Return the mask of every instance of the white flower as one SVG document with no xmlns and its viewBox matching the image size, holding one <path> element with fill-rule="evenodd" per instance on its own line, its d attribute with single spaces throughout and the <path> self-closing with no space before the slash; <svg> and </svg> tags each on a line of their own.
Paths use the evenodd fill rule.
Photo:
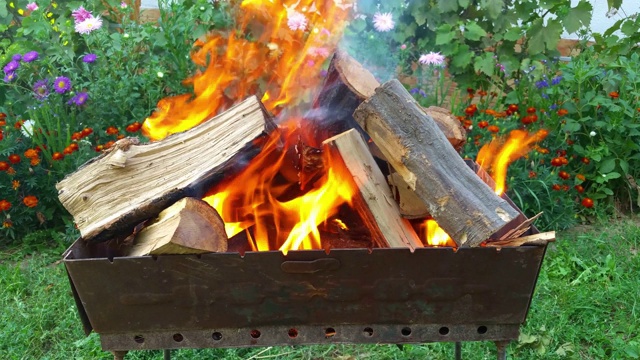
<svg viewBox="0 0 640 360">
<path fill-rule="evenodd" d="M 589 135 L 592 137 L 595 137 L 596 136 L 596 132 L 595 131 L 591 131 Z"/>
<path fill-rule="evenodd" d="M 288 19 L 287 24 L 290 29 L 294 31 L 299 30 L 305 30 L 307 25 L 307 20 L 305 16 L 301 13 L 294 10 L 289 10 L 288 13 Z"/>
<path fill-rule="evenodd" d="M 102 20 L 99 16 L 97 17 L 92 17 L 88 18 L 83 21 L 76 24 L 75 27 L 75 31 L 81 34 L 88 34 L 95 30 L 100 29 L 102 26 Z"/>
<path fill-rule="evenodd" d="M 379 13 L 374 14 L 373 21 L 374 29 L 380 32 L 387 32 L 395 28 L 395 23 L 391 13 L 381 13 L 377 12 Z"/>
<path fill-rule="evenodd" d="M 201 11 L 205 11 L 205 7 L 203 6 L 201 6 L 200 9 Z"/>
<path fill-rule="evenodd" d="M 124 38 L 128 38 L 131 36 L 127 33 L 124 33 L 123 36 Z"/>
<path fill-rule="evenodd" d="M 24 136 L 30 138 L 33 134 L 33 129 L 35 122 L 35 121 L 30 119 L 25 121 L 24 122 L 21 127 L 21 131 Z"/>
<path fill-rule="evenodd" d="M 159 71 L 157 73 L 157 77 L 159 78 L 163 78 L 164 75 L 163 72 Z"/>
<path fill-rule="evenodd" d="M 424 54 L 420 56 L 419 61 L 421 64 L 428 65 L 432 65 L 439 66 L 443 64 L 445 59 L 445 57 L 438 52 L 429 52 L 428 54 Z"/>
</svg>

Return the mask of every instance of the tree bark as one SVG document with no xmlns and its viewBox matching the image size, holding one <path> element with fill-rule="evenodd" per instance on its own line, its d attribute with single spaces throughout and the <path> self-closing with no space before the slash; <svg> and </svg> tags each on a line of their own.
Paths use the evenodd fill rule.
<svg viewBox="0 0 640 360">
<path fill-rule="evenodd" d="M 380 149 L 392 166 L 422 201 L 426 204 L 431 215 L 459 246 L 477 246 L 518 216 L 518 212 L 501 198 L 470 169 L 438 128 L 435 122 L 419 105 L 397 80 L 391 80 L 375 90 L 375 94 L 361 104 L 354 113 L 354 118 L 369 135 Z"/>
</svg>

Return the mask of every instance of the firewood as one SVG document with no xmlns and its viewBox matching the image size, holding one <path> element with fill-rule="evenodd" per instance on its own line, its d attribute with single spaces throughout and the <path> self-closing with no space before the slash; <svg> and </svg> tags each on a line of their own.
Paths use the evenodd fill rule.
<svg viewBox="0 0 640 360">
<path fill-rule="evenodd" d="M 361 216 L 372 234 L 372 239 L 382 247 L 407 247 L 413 250 L 418 247 L 422 247 L 421 242 L 408 220 L 401 217 L 398 206 L 394 200 L 385 178 L 375 161 L 362 137 L 356 130 L 353 129 L 328 139 L 324 143 L 324 149 L 331 152 L 332 159 L 341 160 L 350 173 L 359 191 L 352 201 L 354 207 Z"/>
<path fill-rule="evenodd" d="M 401 84 L 396 80 L 391 80 L 375 90 L 375 94 L 361 104 L 354 113 L 354 118 L 371 137 L 394 168 L 422 201 L 426 204 L 430 214 L 452 238 L 458 246 L 475 247 L 505 226 L 518 216 L 518 212 L 487 185 L 470 169 L 441 132 L 431 117 L 427 115 Z"/>
<path fill-rule="evenodd" d="M 392 172 L 387 178 L 390 186 L 391 186 L 394 197 L 399 206 L 400 212 L 403 217 L 409 219 L 413 219 L 424 218 L 430 215 L 426 205 L 424 203 L 415 193 L 411 188 L 397 172 Z"/>
<path fill-rule="evenodd" d="M 194 198 L 183 198 L 164 210 L 149 224 L 139 232 L 134 240 L 134 244 L 128 256 L 135 256 L 167 254 L 196 254 L 210 252 L 226 252 L 228 239 L 225 230 L 224 222 L 215 209 L 202 200 Z"/>
<path fill-rule="evenodd" d="M 320 110 L 316 112 L 320 118 L 319 125 L 316 129 L 318 139 L 325 139 L 353 128 L 358 128 L 352 117 L 353 112 L 362 101 L 372 96 L 380 85 L 374 76 L 357 61 L 342 50 L 337 50 L 330 63 L 325 82 L 315 102 L 314 107 Z M 451 144 L 456 150 L 460 150 L 466 142 L 466 132 L 458 120 L 448 110 L 434 106 L 424 109 L 436 122 L 439 128 L 445 135 Z"/>
<path fill-rule="evenodd" d="M 200 198 L 213 185 L 228 175 L 241 170 L 242 165 L 259 152 L 265 138 L 263 132 L 275 129 L 274 123 L 256 97 L 251 97 L 221 114 L 187 131 L 172 135 L 160 141 L 141 145 L 121 140 L 107 153 L 87 163 L 75 172 L 66 177 L 56 185 L 61 203 L 71 213 L 83 239 L 94 242 L 107 240 L 117 234 L 130 233 L 135 225 L 156 215 L 165 208 L 180 199 L 188 196 Z"/>
<path fill-rule="evenodd" d="M 507 246 L 515 247 L 525 245 L 544 245 L 550 242 L 555 241 L 555 231 L 551 231 L 549 232 L 539 233 L 518 238 L 514 238 L 505 240 L 494 241 L 490 241 L 486 243 L 486 247 L 509 247 Z"/>
</svg>

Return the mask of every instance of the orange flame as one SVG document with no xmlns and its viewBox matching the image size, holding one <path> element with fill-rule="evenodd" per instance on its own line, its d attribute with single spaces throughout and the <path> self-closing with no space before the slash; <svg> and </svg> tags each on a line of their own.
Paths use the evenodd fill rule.
<svg viewBox="0 0 640 360">
<path fill-rule="evenodd" d="M 202 69 L 184 82 L 193 86 L 194 95 L 185 94 L 163 99 L 157 104 L 157 109 L 143 124 L 143 134 L 153 140 L 159 140 L 170 134 L 187 130 L 201 123 L 251 95 L 261 94 L 265 108 L 277 115 L 284 104 L 290 107 L 309 97 L 310 92 L 317 88 L 322 80 L 319 74 L 325 61 L 335 48 L 347 20 L 350 5 L 342 5 L 341 1 L 326 1 L 304 0 L 293 1 L 279 0 L 244 0 L 236 11 L 236 30 L 209 34 L 206 43 L 197 42 L 191 57 L 192 61 Z"/>
<path fill-rule="evenodd" d="M 357 189 L 352 181 L 347 181 L 351 176 L 340 160 L 332 158 L 329 150 L 323 153 L 325 173 L 317 180 L 309 190 L 299 196 L 289 199 L 287 195 L 294 191 L 300 191 L 298 183 L 283 180 L 282 170 L 290 166 L 287 150 L 293 147 L 298 129 L 294 121 L 289 121 L 280 128 L 281 132 L 272 133 L 269 141 L 257 157 L 252 160 L 248 166 L 231 180 L 212 189 L 204 199 L 217 210 L 225 222 L 228 236 L 232 236 L 252 226 L 253 235 L 250 239 L 254 248 L 260 251 L 279 249 L 285 253 L 290 250 L 299 249 L 321 249 L 319 226 L 337 214 L 339 206 L 350 202 Z M 285 144 L 282 148 L 282 138 Z"/>
<path fill-rule="evenodd" d="M 517 159 L 526 155 L 532 148 L 534 144 L 543 140 L 548 134 L 548 130 L 542 129 L 533 134 L 529 134 L 526 130 L 515 130 L 511 131 L 506 141 L 502 138 L 495 138 L 489 143 L 484 145 L 477 154 L 476 162 L 495 180 L 495 193 L 501 195 L 504 193 L 506 185 L 507 169 L 510 164 Z"/>
<path fill-rule="evenodd" d="M 455 243 L 450 237 L 437 223 L 434 219 L 429 218 L 423 222 L 420 226 L 424 237 L 423 241 L 425 241 L 428 246 L 439 247 L 456 247 Z"/>
</svg>

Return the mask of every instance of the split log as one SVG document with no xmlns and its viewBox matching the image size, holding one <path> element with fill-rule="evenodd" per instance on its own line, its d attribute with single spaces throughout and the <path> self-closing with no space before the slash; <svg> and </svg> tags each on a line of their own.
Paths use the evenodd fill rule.
<svg viewBox="0 0 640 360">
<path fill-rule="evenodd" d="M 427 207 L 424 203 L 415 193 L 411 188 L 397 172 L 392 172 L 387 178 L 395 199 L 399 206 L 400 212 L 403 217 L 409 219 L 416 219 L 428 217 L 430 215 Z"/>
<path fill-rule="evenodd" d="M 337 50 L 330 63 L 324 84 L 314 104 L 315 109 L 312 115 L 318 124 L 316 128 L 316 139 L 322 140 L 353 128 L 359 128 L 353 119 L 353 113 L 362 101 L 374 95 L 375 91 L 380 85 L 377 79 L 357 61 L 342 50 Z M 432 106 L 424 110 L 436 121 L 439 128 L 445 135 L 453 147 L 458 151 L 464 146 L 467 137 L 466 132 L 458 120 L 448 110 L 438 107 Z"/>
<path fill-rule="evenodd" d="M 448 142 L 431 117 L 427 115 L 401 84 L 396 80 L 392 80 L 377 88 L 374 95 L 362 103 L 354 113 L 354 118 L 378 146 L 392 166 L 417 195 L 427 206 L 431 215 L 452 238 L 458 246 L 471 247 L 477 246 L 517 217 L 519 213 L 503 199 L 498 196 L 466 165 L 464 161 Z"/>
<path fill-rule="evenodd" d="M 539 233 L 518 238 L 514 238 L 505 240 L 491 241 L 486 243 L 486 247 L 515 247 L 525 245 L 536 245 L 543 246 L 550 242 L 555 241 L 555 231 L 551 231 L 549 232 Z"/>
<path fill-rule="evenodd" d="M 84 165 L 75 172 L 66 177 L 56 185 L 61 203 L 71 213 L 83 239 L 94 242 L 107 240 L 116 235 L 131 231 L 138 223 L 155 216 L 161 211 L 181 198 L 188 197 L 201 198 L 208 189 L 227 175 L 239 171 L 246 161 L 258 154 L 265 139 L 264 133 L 275 130 L 274 123 L 256 97 L 251 97 L 221 114 L 187 131 L 172 135 L 160 141 L 142 145 L 122 140 L 118 141 L 110 151 Z"/>
<path fill-rule="evenodd" d="M 372 239 L 382 247 L 407 247 L 413 250 L 418 247 L 422 247 L 421 242 L 408 220 L 401 217 L 398 206 L 394 200 L 385 178 L 378 167 L 363 138 L 356 130 L 353 129 L 328 139 L 323 143 L 325 151 L 329 151 L 332 160 L 341 161 L 344 166 L 351 174 L 359 192 L 352 201 L 353 205 L 371 232 Z"/>
<path fill-rule="evenodd" d="M 199 199 L 193 198 L 183 198 L 164 210 L 148 225 L 139 232 L 130 251 L 128 256 L 135 256 L 169 254 L 197 254 L 211 252 L 227 252 L 228 238 L 226 234 L 224 222 L 216 210 L 207 203 Z"/>
</svg>

